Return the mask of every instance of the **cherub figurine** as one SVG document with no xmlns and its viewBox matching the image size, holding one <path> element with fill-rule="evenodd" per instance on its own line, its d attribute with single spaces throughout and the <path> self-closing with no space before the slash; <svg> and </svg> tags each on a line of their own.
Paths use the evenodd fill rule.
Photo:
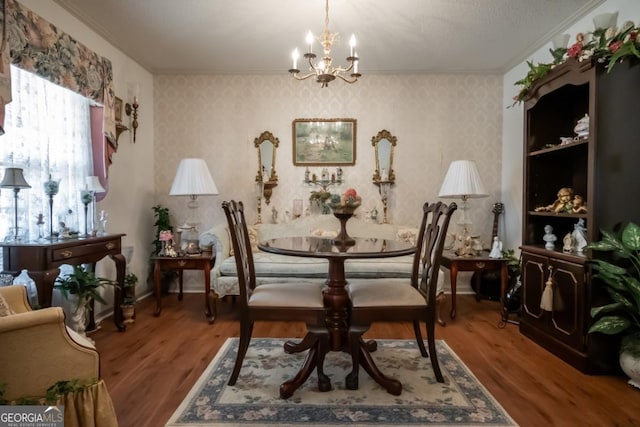
<svg viewBox="0 0 640 427">
<path fill-rule="evenodd" d="M 574 195 L 573 201 L 572 204 L 573 204 L 572 211 L 574 213 L 587 213 L 587 208 L 584 202 L 584 200 L 582 196 L 578 195 Z"/>
<path fill-rule="evenodd" d="M 539 207 L 533 209 L 537 212 L 541 212 L 541 211 L 561 213 L 563 212 L 568 213 L 573 213 L 573 205 L 572 201 L 573 195 L 573 189 L 566 187 L 562 187 L 558 192 L 556 201 L 552 204 L 547 206 Z"/>
</svg>

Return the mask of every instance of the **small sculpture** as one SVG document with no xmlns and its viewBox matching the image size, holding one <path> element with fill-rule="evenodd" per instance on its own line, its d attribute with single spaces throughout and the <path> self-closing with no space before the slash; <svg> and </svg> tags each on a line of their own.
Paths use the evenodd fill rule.
<svg viewBox="0 0 640 427">
<path fill-rule="evenodd" d="M 577 124 L 574 128 L 574 132 L 576 133 L 578 138 L 585 138 L 588 136 L 589 132 L 589 118 L 588 114 L 585 114 L 585 116 L 578 120 Z"/>
<path fill-rule="evenodd" d="M 492 247 L 489 256 L 491 258 L 501 258 L 502 256 L 502 243 L 496 235 L 493 239 Z"/>
<path fill-rule="evenodd" d="M 570 253 L 572 253 L 575 249 L 575 239 L 573 238 L 572 233 L 567 233 L 563 239 L 563 252 Z"/>
<path fill-rule="evenodd" d="M 545 233 L 543 237 L 543 239 L 546 243 L 545 244 L 545 249 L 552 250 L 555 248 L 555 242 L 558 238 L 552 233 L 553 229 L 554 228 L 550 225 L 546 225 L 544 228 Z"/>
<path fill-rule="evenodd" d="M 581 217 L 574 226 L 574 230 L 572 236 L 575 242 L 575 249 L 578 253 L 582 253 L 587 244 L 586 235 L 586 228 L 584 225 L 584 221 Z"/>
<path fill-rule="evenodd" d="M 573 202 L 572 201 L 573 206 L 572 209 L 573 213 L 587 213 L 588 211 L 586 205 L 585 205 L 583 197 L 579 195 L 574 195 Z"/>
<path fill-rule="evenodd" d="M 571 188 L 563 187 L 558 192 L 556 201 L 548 206 L 538 207 L 534 209 L 537 212 L 544 212 L 569 213 L 573 213 L 573 205 L 572 201 L 573 195 L 573 191 Z"/>
</svg>

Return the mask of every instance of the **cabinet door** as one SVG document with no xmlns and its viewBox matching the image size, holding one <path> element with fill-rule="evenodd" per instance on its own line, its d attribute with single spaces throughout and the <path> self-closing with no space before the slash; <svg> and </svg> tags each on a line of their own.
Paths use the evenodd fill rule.
<svg viewBox="0 0 640 427">
<path fill-rule="evenodd" d="M 523 285 L 522 300 L 522 321 L 530 324 L 542 329 L 546 329 L 544 312 L 540 307 L 541 298 L 544 290 L 546 279 L 548 275 L 547 271 L 548 259 L 549 258 L 526 252 L 522 252 L 522 281 Z"/>
<path fill-rule="evenodd" d="M 551 258 L 549 264 L 552 272 L 553 290 L 553 308 L 549 325 L 552 335 L 579 351 L 584 351 L 586 342 L 585 338 L 586 334 L 584 322 L 585 290 L 585 270 L 582 265 Z"/>
</svg>

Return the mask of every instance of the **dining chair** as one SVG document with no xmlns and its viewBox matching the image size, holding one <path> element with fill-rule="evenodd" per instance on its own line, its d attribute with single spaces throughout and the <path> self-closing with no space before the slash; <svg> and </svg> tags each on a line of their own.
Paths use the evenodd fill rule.
<svg viewBox="0 0 640 427">
<path fill-rule="evenodd" d="M 222 206 L 226 216 L 233 246 L 240 292 L 239 304 L 240 318 L 240 339 L 235 364 L 228 385 L 234 385 L 238 378 L 250 342 L 255 321 L 304 321 L 307 325 L 308 335 L 299 343 L 287 342 L 284 349 L 288 353 L 302 352 L 309 349 L 303 367 L 294 378 L 283 383 L 280 388 L 280 397 L 289 398 L 295 389 L 305 382 L 314 368 L 314 363 L 317 367 L 319 391 L 327 391 L 331 389 L 330 379 L 323 373 L 323 360 L 328 348 L 328 331 L 325 325 L 325 310 L 323 300 L 324 283 L 305 281 L 286 283 L 266 283 L 256 287 L 256 278 L 250 239 L 244 213 L 243 202 L 224 201 Z"/>
<path fill-rule="evenodd" d="M 418 346 L 422 357 L 430 357 L 434 373 L 438 382 L 444 382 L 437 358 L 435 346 L 436 294 L 441 258 L 451 215 L 458 208 L 454 202 L 449 205 L 440 202 L 430 204 L 426 202 L 423 206 L 423 216 L 416 243 L 417 249 L 414 258 L 411 279 L 406 281 L 390 283 L 383 279 L 375 279 L 359 281 L 348 285 L 351 305 L 349 339 L 352 357 L 352 372 L 346 377 L 347 389 L 358 389 L 358 373 L 360 357 L 371 357 L 368 352 L 363 352 L 361 347 L 371 348 L 375 343 L 363 343 L 362 336 L 374 321 L 412 321 Z M 420 322 L 425 323 L 429 351 L 427 353 L 422 337 Z"/>
</svg>

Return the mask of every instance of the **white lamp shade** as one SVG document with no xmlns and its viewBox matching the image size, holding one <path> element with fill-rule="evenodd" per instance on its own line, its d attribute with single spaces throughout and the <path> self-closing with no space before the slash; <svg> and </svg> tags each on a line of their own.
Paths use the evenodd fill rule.
<svg viewBox="0 0 640 427">
<path fill-rule="evenodd" d="M 86 190 L 91 191 L 95 193 L 102 193 L 106 191 L 102 185 L 101 184 L 98 177 L 96 176 L 89 176 L 85 178 L 85 180 Z"/>
<path fill-rule="evenodd" d="M 171 188 L 169 194 L 174 196 L 195 195 L 218 195 L 218 190 L 212 178 L 206 163 L 203 159 L 191 158 L 181 159 Z"/>
<path fill-rule="evenodd" d="M 487 197 L 488 193 L 485 188 L 477 169 L 475 162 L 468 160 L 456 160 L 451 163 L 443 182 L 438 196 L 441 198 L 474 198 Z"/>
</svg>

